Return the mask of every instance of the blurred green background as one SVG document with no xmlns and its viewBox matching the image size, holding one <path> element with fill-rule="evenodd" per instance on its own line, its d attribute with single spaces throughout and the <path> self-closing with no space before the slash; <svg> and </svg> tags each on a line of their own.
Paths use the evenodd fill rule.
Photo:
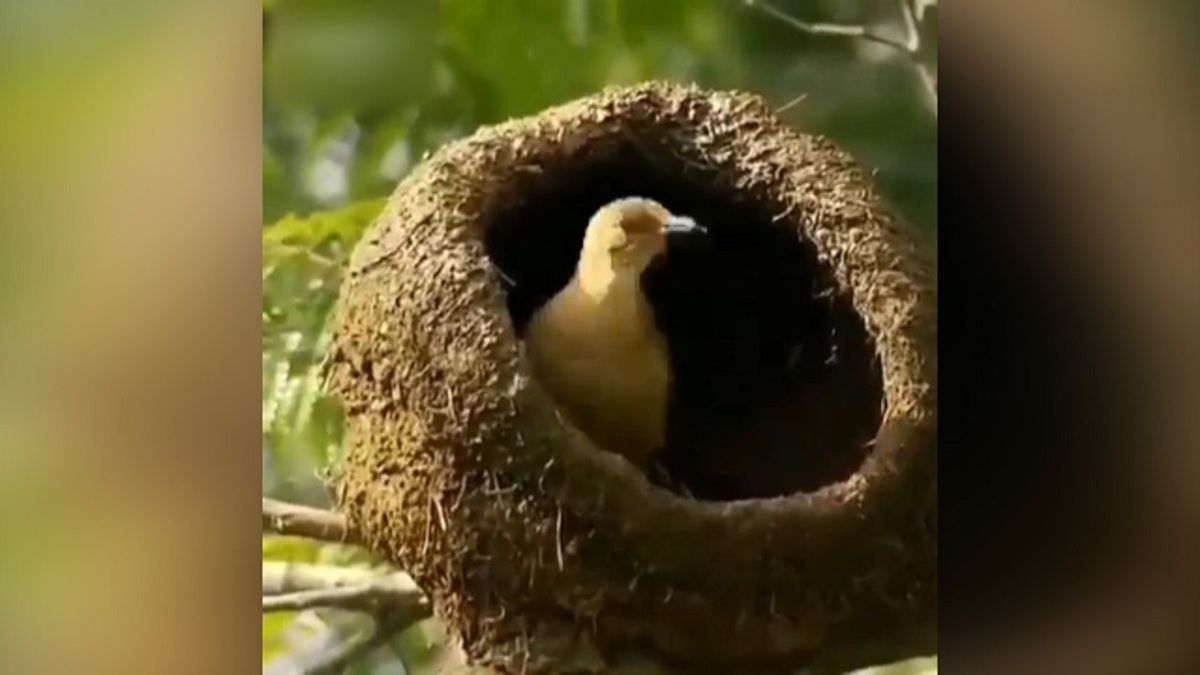
<svg viewBox="0 0 1200 675">
<path fill-rule="evenodd" d="M 937 118 L 908 57 L 885 45 L 845 37 L 808 35 L 771 14 L 770 9 L 737 0 L 462 0 L 387 2 L 381 0 L 264 0 L 263 163 L 263 495 L 320 506 L 329 503 L 322 470 L 337 458 L 342 423 L 336 406 L 321 393 L 318 368 L 329 338 L 329 317 L 348 252 L 399 179 L 446 140 L 470 134 L 479 126 L 531 113 L 611 85 L 654 79 L 688 80 L 708 87 L 747 89 L 763 95 L 796 127 L 831 137 L 874 171 L 882 192 L 908 220 L 934 239 L 937 219 Z M 359 626 L 351 616 L 264 614 L 264 673 L 286 671 Z M 862 25 L 903 42 L 905 27 L 897 0 L 777 0 L 769 6 L 802 21 Z M 436 630 L 422 625 L 352 668 L 357 673 L 419 673 L 436 647 Z M 264 535 L 263 559 L 371 564 L 357 551 Z M 936 64 L 936 2 L 921 2 L 922 59 Z M 929 672 L 936 660 L 896 666 L 896 672 Z"/>
</svg>

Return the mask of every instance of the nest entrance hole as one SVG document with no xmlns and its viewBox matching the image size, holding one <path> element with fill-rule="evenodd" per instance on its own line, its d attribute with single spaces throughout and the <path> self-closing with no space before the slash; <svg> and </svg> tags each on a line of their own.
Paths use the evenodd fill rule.
<svg viewBox="0 0 1200 675">
<path fill-rule="evenodd" d="M 669 414 L 668 445 L 659 460 L 663 487 L 699 499 L 719 501 L 771 497 L 815 490 L 851 477 L 870 451 L 881 420 L 882 383 L 870 338 L 846 297 L 838 293 L 829 270 L 819 262 L 814 244 L 801 240 L 793 221 L 776 216 L 786 208 L 734 189 L 728 179 L 686 166 L 669 151 L 620 142 L 581 148 L 541 160 L 532 171 L 515 170 L 484 228 L 487 257 L 508 277 L 508 310 L 518 337 L 534 312 L 572 277 L 586 226 L 594 212 L 617 197 L 642 196 L 657 200 L 673 212 L 694 217 L 709 233 L 671 241 L 667 265 L 647 273 L 642 282 L 671 351 L 674 386 Z"/>
</svg>

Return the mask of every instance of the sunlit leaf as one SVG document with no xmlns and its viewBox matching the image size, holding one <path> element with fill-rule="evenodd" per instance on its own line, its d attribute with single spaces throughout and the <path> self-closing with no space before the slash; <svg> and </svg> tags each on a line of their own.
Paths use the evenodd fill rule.
<svg viewBox="0 0 1200 675">
<path fill-rule="evenodd" d="M 262 556 L 264 561 L 268 560 L 312 563 L 317 562 L 322 554 L 322 543 L 305 538 L 264 534 L 262 542 Z"/>
<path fill-rule="evenodd" d="M 264 664 L 277 657 L 288 649 L 288 645 L 285 638 L 286 632 L 297 616 L 296 612 L 274 612 L 263 614 L 263 660 Z"/>
</svg>

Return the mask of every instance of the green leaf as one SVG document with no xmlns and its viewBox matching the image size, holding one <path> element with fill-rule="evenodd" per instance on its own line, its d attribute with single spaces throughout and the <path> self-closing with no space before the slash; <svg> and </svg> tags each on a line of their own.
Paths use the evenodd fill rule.
<svg viewBox="0 0 1200 675">
<path fill-rule="evenodd" d="M 319 560 L 322 553 L 322 544 L 313 540 L 304 538 L 269 534 L 264 534 L 262 542 L 262 560 L 310 563 L 315 563 Z"/>
<path fill-rule="evenodd" d="M 296 612 L 273 612 L 263 614 L 263 634 L 262 638 L 263 650 L 263 663 L 265 664 L 276 658 L 287 651 L 288 643 L 286 638 L 287 632 L 297 616 Z"/>
<path fill-rule="evenodd" d="M 386 203 L 385 199 L 377 198 L 356 202 L 336 210 L 318 212 L 303 216 L 289 215 L 264 228 L 263 239 L 264 255 L 274 246 L 285 244 L 315 248 L 334 240 L 348 248 L 354 244 L 368 225 L 378 216 Z"/>
</svg>

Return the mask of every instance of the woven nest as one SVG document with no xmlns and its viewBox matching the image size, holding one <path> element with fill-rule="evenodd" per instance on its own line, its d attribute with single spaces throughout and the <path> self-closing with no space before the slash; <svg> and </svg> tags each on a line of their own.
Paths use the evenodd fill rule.
<svg viewBox="0 0 1200 675">
<path fill-rule="evenodd" d="M 506 122 L 445 146 L 407 177 L 356 252 L 342 299 L 328 381 L 347 409 L 347 455 L 337 483 L 340 508 L 369 547 L 406 568 L 431 594 L 439 613 L 472 660 L 504 672 L 615 672 L 635 655 L 688 672 L 787 672 L 806 665 L 835 671 L 934 651 L 936 597 L 936 294 L 931 267 L 914 248 L 913 237 L 880 202 L 865 173 L 829 142 L 786 128 L 757 96 L 653 83 L 611 90 L 523 119 Z M 562 421 L 521 357 L 519 332 L 531 312 L 570 277 L 588 215 L 615 197 L 649 196 L 710 226 L 711 247 L 670 259 L 678 277 L 660 288 L 656 308 L 699 331 L 690 341 L 670 333 L 677 383 L 669 445 L 675 488 L 660 487 Z M 497 270 L 516 280 L 507 290 Z"/>
</svg>

